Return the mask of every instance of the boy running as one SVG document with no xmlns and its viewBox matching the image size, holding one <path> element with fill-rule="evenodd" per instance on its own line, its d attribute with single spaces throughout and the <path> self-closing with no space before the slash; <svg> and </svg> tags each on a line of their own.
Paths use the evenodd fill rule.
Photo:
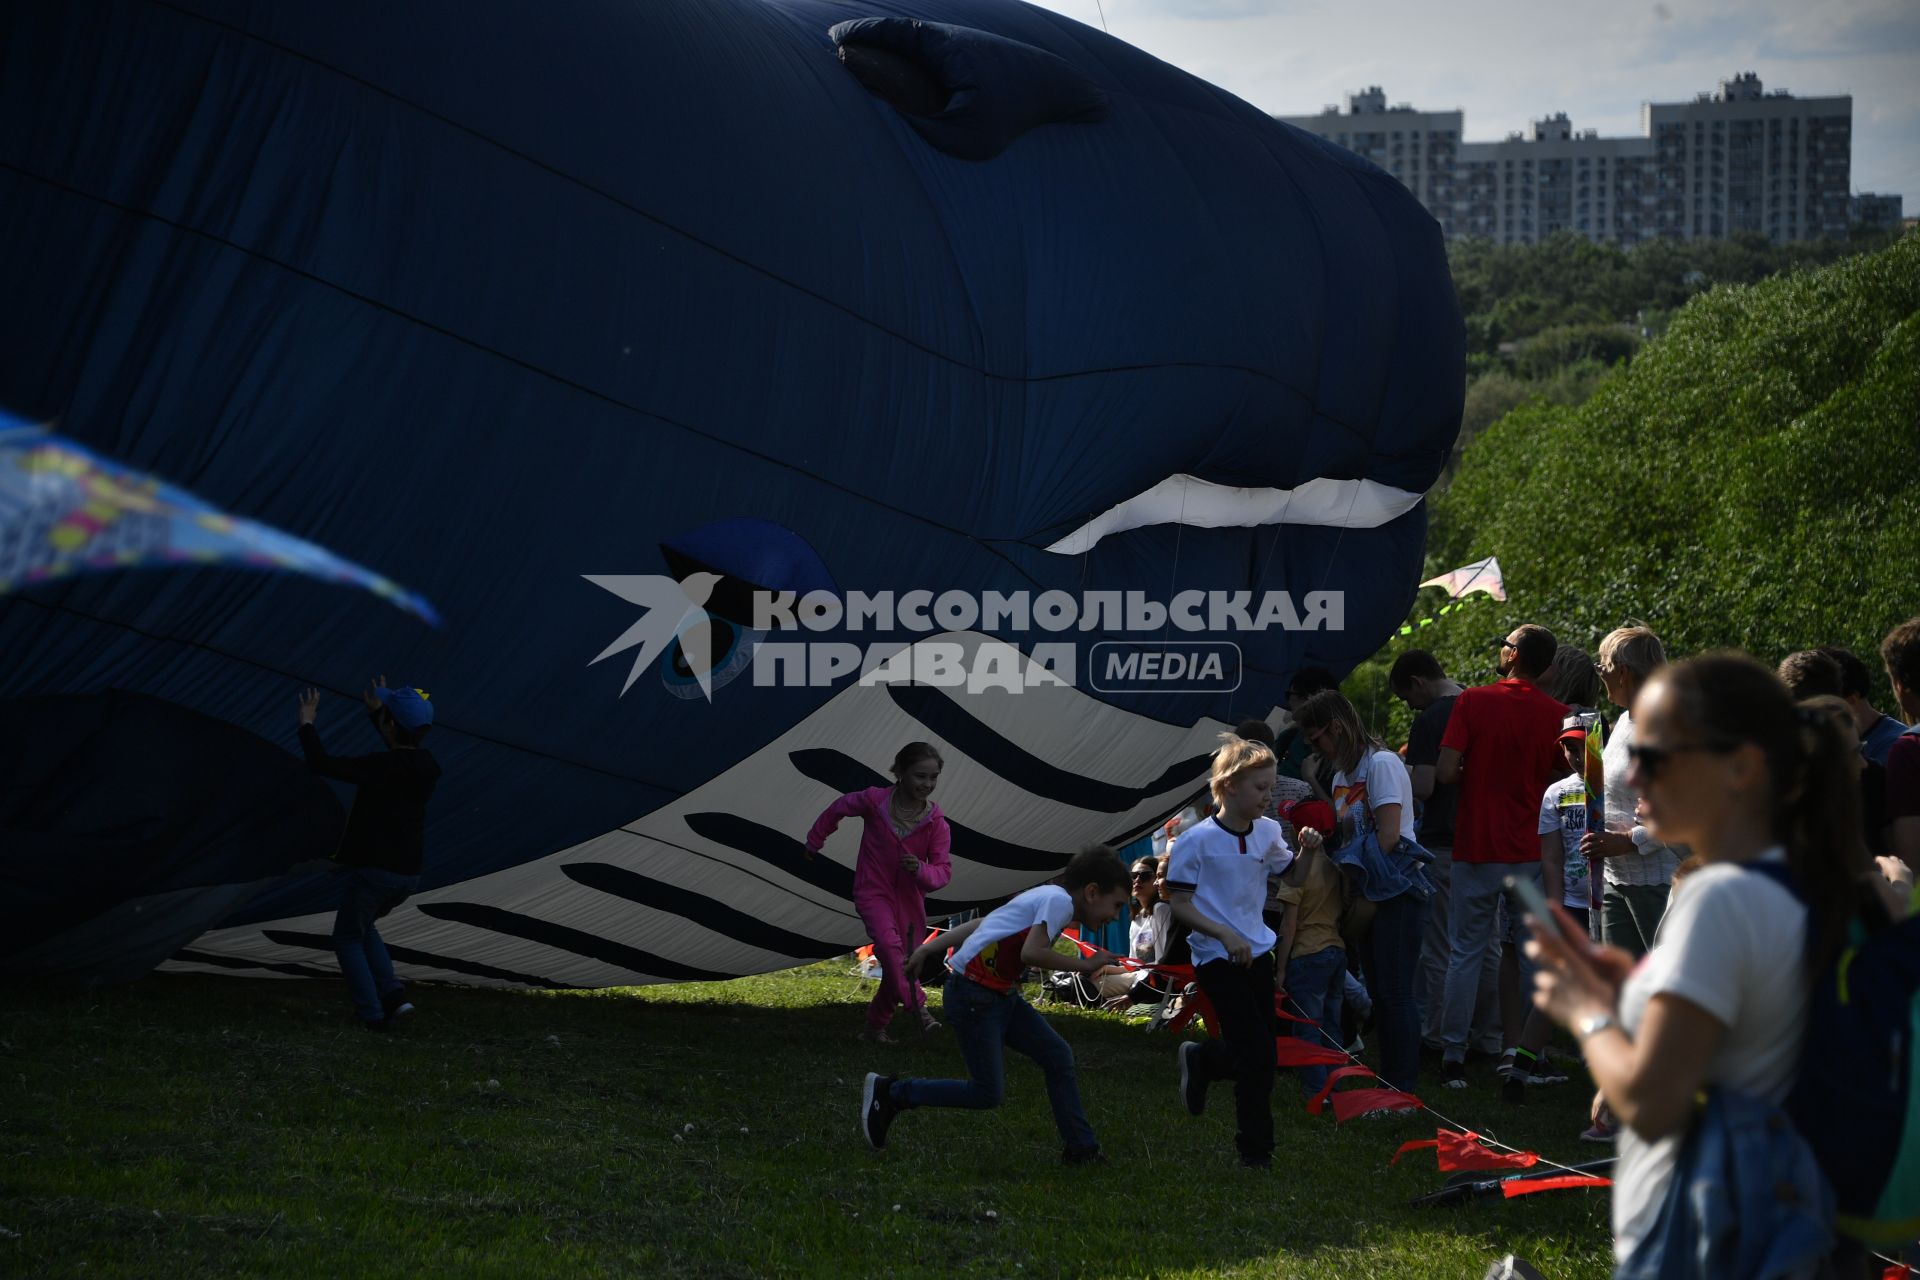
<svg viewBox="0 0 1920 1280">
<path fill-rule="evenodd" d="M 1022 997 L 1018 987 L 1026 967 L 1092 974 L 1116 958 L 1101 951 L 1089 956 L 1057 954 L 1052 945 L 1069 923 L 1077 919 L 1083 929 L 1098 929 L 1116 918 L 1129 894 L 1128 872 L 1116 853 L 1106 846 L 1091 846 L 1074 855 L 1057 881 L 1021 893 L 991 913 L 968 922 L 918 947 L 906 961 L 908 980 L 950 947 L 958 946 L 950 960 L 943 1007 L 968 1070 L 970 1079 L 903 1079 L 869 1072 L 864 1081 L 861 1130 L 874 1149 L 884 1148 L 888 1130 L 898 1112 L 923 1106 L 989 1109 L 1000 1104 L 1004 1090 L 1004 1045 L 1032 1058 L 1044 1072 L 1055 1120 L 1063 1142 L 1062 1160 L 1069 1164 L 1097 1163 L 1104 1159 L 1081 1104 L 1071 1048 Z"/>
</svg>

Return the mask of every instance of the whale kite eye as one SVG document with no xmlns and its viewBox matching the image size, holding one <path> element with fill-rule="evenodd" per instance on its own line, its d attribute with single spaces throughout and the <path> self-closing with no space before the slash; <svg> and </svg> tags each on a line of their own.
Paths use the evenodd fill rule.
<svg viewBox="0 0 1920 1280">
<path fill-rule="evenodd" d="M 991 160 L 1029 130 L 1046 124 L 1103 121 L 1108 115 L 1108 94 L 1071 63 L 1038 47 L 972 28 L 900 18 L 866 18 L 837 24 L 828 30 L 842 64 L 871 92 L 896 109 L 925 140 L 946 153 L 969 160 Z"/>
</svg>

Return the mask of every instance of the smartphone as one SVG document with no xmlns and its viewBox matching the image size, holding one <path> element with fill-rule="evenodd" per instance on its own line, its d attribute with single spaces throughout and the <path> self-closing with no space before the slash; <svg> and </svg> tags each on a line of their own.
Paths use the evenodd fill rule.
<svg viewBox="0 0 1920 1280">
<path fill-rule="evenodd" d="M 1540 887 L 1530 879 L 1507 876 L 1503 884 L 1524 912 L 1534 917 L 1541 928 L 1549 932 L 1557 939 L 1564 940 L 1564 935 L 1557 917 L 1551 910 Z"/>
</svg>

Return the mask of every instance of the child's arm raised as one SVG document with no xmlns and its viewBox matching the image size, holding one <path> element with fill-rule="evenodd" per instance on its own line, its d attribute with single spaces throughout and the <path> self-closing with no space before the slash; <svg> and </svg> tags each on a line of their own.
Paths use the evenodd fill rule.
<svg viewBox="0 0 1920 1280">
<path fill-rule="evenodd" d="M 308 688 L 298 698 L 298 736 L 309 770 L 317 775 L 348 783 L 358 784 L 364 781 L 368 771 L 367 762 L 376 757 L 335 757 L 326 752 L 314 724 L 316 718 L 319 693 L 317 689 Z"/>
</svg>

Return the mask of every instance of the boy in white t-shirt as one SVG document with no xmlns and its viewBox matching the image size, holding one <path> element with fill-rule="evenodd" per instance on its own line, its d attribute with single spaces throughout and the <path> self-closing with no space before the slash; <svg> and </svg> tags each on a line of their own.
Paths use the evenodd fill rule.
<svg viewBox="0 0 1920 1280">
<path fill-rule="evenodd" d="M 1294 860 L 1276 821 L 1265 816 L 1276 774 L 1274 754 L 1265 744 L 1228 734 L 1212 760 L 1211 787 L 1219 812 L 1179 836 L 1171 853 L 1168 886 L 1174 917 L 1191 929 L 1190 946 L 1197 980 L 1219 1023 L 1220 1038 L 1180 1045 L 1180 1095 L 1190 1114 L 1202 1113 L 1211 1081 L 1235 1080 L 1236 1144 L 1242 1164 L 1260 1169 L 1271 1165 L 1273 1123 L 1270 1102 L 1275 1066 L 1275 934 L 1262 917 L 1278 878 Z M 1301 838 L 1317 845 L 1318 837 L 1308 832 Z"/>
<path fill-rule="evenodd" d="M 1588 928 L 1591 903 L 1591 876 L 1580 846 L 1589 829 L 1590 799 L 1585 780 L 1587 720 L 1577 712 L 1564 718 L 1558 741 L 1570 774 L 1550 784 L 1544 792 L 1537 824 L 1541 851 L 1542 890 L 1548 902 L 1560 902 L 1583 929 Z M 1563 1083 L 1568 1079 L 1566 1072 L 1549 1062 L 1545 1047 L 1551 1032 L 1551 1020 L 1538 1010 L 1529 1009 L 1519 1040 L 1511 1051 L 1512 1067 L 1502 1081 L 1503 1102 L 1524 1103 L 1527 1086 Z"/>
<path fill-rule="evenodd" d="M 1564 720 L 1559 742 L 1570 769 L 1569 775 L 1549 785 L 1544 794 L 1538 820 L 1544 892 L 1549 901 L 1560 901 L 1583 927 L 1589 924 L 1591 888 L 1588 862 L 1579 847 L 1589 827 L 1590 804 L 1584 776 L 1586 725 L 1577 714 Z"/>
<path fill-rule="evenodd" d="M 861 1130 L 874 1149 L 884 1148 L 888 1130 L 898 1112 L 923 1106 L 989 1109 L 998 1106 L 1004 1094 L 1004 1047 L 1031 1057 L 1043 1070 L 1066 1164 L 1102 1163 L 1104 1159 L 1080 1101 L 1071 1048 L 1021 996 L 1018 986 L 1027 967 L 1091 974 L 1117 959 L 1101 950 L 1087 956 L 1059 954 L 1052 945 L 1069 923 L 1077 919 L 1083 929 L 1098 929 L 1116 919 L 1129 893 L 1126 868 L 1112 848 L 1093 845 L 1074 855 L 1057 881 L 1023 892 L 987 915 L 968 922 L 922 945 L 907 959 L 908 980 L 952 946 L 943 1008 L 969 1072 L 969 1079 L 909 1079 L 869 1073 L 864 1080 Z"/>
</svg>

